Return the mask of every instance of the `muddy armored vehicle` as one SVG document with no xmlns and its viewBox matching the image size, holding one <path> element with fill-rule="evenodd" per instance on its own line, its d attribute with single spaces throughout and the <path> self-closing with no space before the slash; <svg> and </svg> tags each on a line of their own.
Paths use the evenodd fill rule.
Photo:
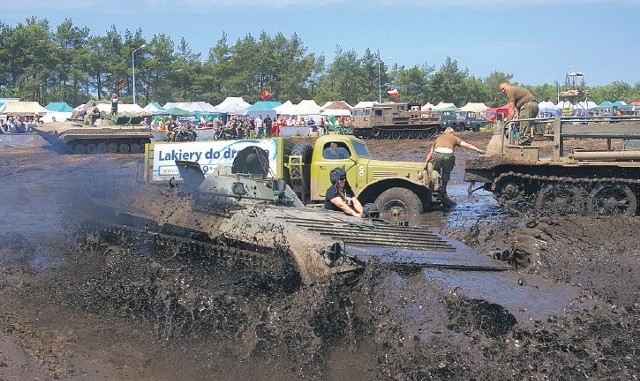
<svg viewBox="0 0 640 381">
<path fill-rule="evenodd" d="M 149 127 L 140 125 L 144 116 L 123 114 L 108 116 L 103 112 L 101 118 L 94 123 L 87 124 L 83 119 L 69 119 L 64 122 L 54 122 L 42 124 L 34 128 L 47 142 L 68 152 L 79 154 L 110 153 L 143 153 L 145 144 L 150 143 L 153 137 Z"/>
<path fill-rule="evenodd" d="M 594 215 L 636 215 L 638 211 L 638 200 L 640 193 L 640 119 L 636 117 L 621 118 L 614 121 L 605 118 L 589 117 L 578 120 L 574 118 L 534 119 L 535 124 L 553 123 L 552 142 L 541 136 L 529 146 L 516 145 L 512 123 L 496 122 L 492 139 L 487 149 L 487 154 L 467 160 L 465 168 L 465 181 L 482 184 L 478 189 L 490 190 L 502 205 L 522 210 L 531 210 L 543 214 L 557 213 L 564 214 L 570 213 Z"/>
<path fill-rule="evenodd" d="M 96 224 L 91 229 L 101 242 L 109 242 L 122 246 L 120 240 L 126 237 L 127 245 L 144 243 L 153 252 L 164 251 L 168 246 L 192 255 L 218 257 L 267 270 L 269 282 L 281 284 L 308 284 L 338 274 L 358 274 L 365 264 L 372 261 L 380 265 L 409 266 L 495 271 L 509 268 L 505 264 L 475 252 L 460 242 L 439 235 L 424 227 L 413 227 L 405 223 L 392 223 L 378 219 L 374 213 L 367 218 L 354 217 L 317 207 L 305 207 L 292 189 L 282 180 L 264 176 L 264 170 L 256 171 L 254 161 L 242 163 L 248 157 L 240 151 L 233 166 L 221 166 L 205 175 L 196 161 L 176 161 L 182 181 L 171 181 L 163 186 L 168 193 L 162 196 L 150 195 L 143 201 L 138 200 L 133 208 L 120 198 L 115 203 L 107 202 L 97 209 Z"/>
<path fill-rule="evenodd" d="M 353 134 L 358 137 L 365 138 L 388 139 L 428 139 L 434 136 L 438 131 L 443 130 L 438 116 L 422 113 L 420 103 L 375 103 L 373 105 L 353 110 L 352 123 Z"/>
</svg>

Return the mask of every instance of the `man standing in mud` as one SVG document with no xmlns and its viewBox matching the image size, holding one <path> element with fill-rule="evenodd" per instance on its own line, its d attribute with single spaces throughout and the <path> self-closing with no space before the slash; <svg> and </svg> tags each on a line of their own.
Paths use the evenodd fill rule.
<svg viewBox="0 0 640 381">
<path fill-rule="evenodd" d="M 529 119 L 536 118 L 539 111 L 538 103 L 532 93 L 523 87 L 513 86 L 506 82 L 500 83 L 500 91 L 506 95 L 508 100 L 508 113 L 505 121 L 513 119 L 517 110 L 519 119 Z M 534 134 L 532 120 L 520 121 L 520 137 L 519 141 L 520 145 L 530 145 Z"/>
<path fill-rule="evenodd" d="M 442 200 L 446 206 L 452 206 L 456 204 L 447 197 L 447 185 L 450 179 L 450 175 L 455 165 L 455 160 L 454 151 L 456 146 L 460 146 L 474 150 L 479 153 L 484 154 L 484 150 L 478 148 L 474 145 L 464 141 L 456 135 L 453 128 L 449 127 L 445 129 L 444 133 L 435 140 L 425 160 L 425 169 L 427 169 L 430 162 L 433 161 L 433 170 L 439 172 L 441 178 L 440 195 Z"/>
</svg>

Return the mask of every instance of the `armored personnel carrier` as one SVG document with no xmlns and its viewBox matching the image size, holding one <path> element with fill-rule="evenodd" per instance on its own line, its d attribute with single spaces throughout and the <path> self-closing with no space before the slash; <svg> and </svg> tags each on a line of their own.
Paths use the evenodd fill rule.
<svg viewBox="0 0 640 381">
<path fill-rule="evenodd" d="M 481 271 L 500 271 L 510 267 L 490 257 L 478 254 L 460 242 L 439 235 L 424 227 L 412 227 L 405 223 L 393 223 L 379 220 L 374 213 L 367 218 L 358 218 L 316 207 L 305 207 L 292 189 L 282 180 L 264 176 L 265 170 L 255 171 L 255 162 L 245 162 L 246 155 L 239 155 L 232 166 L 219 166 L 215 173 L 205 176 L 198 163 L 189 161 L 175 161 L 183 181 L 162 185 L 166 193 L 148 192 L 146 197 L 131 202 L 126 198 L 133 193 L 130 188 L 120 197 L 111 192 L 97 210 L 95 219 L 88 225 L 87 235 L 97 242 L 128 247 L 133 245 L 144 246 L 151 253 L 169 251 L 188 256 L 213 257 L 232 263 L 236 266 L 257 267 L 265 273 L 269 284 L 309 284 L 324 278 L 340 274 L 357 274 L 365 264 L 372 262 L 381 265 L 426 267 Z M 160 184 L 149 184 L 149 188 L 160 189 Z"/>
<path fill-rule="evenodd" d="M 638 198 L 640 194 L 640 147 L 637 143 L 640 138 L 640 117 L 627 117 L 614 120 L 604 118 L 591 117 L 578 120 L 574 118 L 534 119 L 535 124 L 553 123 L 553 142 L 538 140 L 530 146 L 517 146 L 512 124 L 499 121 L 495 124 L 493 136 L 485 155 L 467 160 L 465 167 L 465 181 L 482 184 L 479 188 L 490 191 L 502 205 L 543 214 L 570 213 L 597 215 L 636 215 L 638 211 Z"/>
<path fill-rule="evenodd" d="M 149 127 L 139 125 L 144 116 L 119 114 L 108 118 L 103 111 L 103 116 L 94 123 L 87 124 L 83 119 L 69 119 L 64 122 L 57 122 L 45 123 L 34 128 L 47 142 L 68 152 L 79 154 L 88 154 L 112 152 L 127 153 L 143 153 L 145 144 L 151 143 L 152 135 Z"/>
<path fill-rule="evenodd" d="M 372 105 L 353 110 L 352 123 L 353 134 L 358 137 L 365 138 L 388 139 L 428 139 L 434 136 L 438 131 L 442 130 L 441 122 L 437 116 L 422 113 L 420 103 L 376 103 Z"/>
</svg>

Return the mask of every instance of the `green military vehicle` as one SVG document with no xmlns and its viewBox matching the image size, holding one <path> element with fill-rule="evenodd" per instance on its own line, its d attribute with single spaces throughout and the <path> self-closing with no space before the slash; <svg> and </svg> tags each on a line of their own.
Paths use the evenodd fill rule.
<svg viewBox="0 0 640 381">
<path fill-rule="evenodd" d="M 442 126 L 437 116 L 422 112 L 420 103 L 376 103 L 359 108 L 354 108 L 352 115 L 352 125 L 353 133 L 356 137 L 384 139 L 427 139 L 433 137 L 438 131 L 442 130 Z"/>
<path fill-rule="evenodd" d="M 205 176 L 218 172 L 218 167 L 232 166 L 232 173 L 250 173 L 271 178 L 283 179 L 306 205 L 324 203 L 326 191 L 330 185 L 329 172 L 338 166 L 345 169 L 349 182 L 362 204 L 375 203 L 384 219 L 406 219 L 407 215 L 419 214 L 442 202 L 425 177 L 424 162 L 392 162 L 373 159 L 364 141 L 351 135 L 330 134 L 317 138 L 313 145 L 291 138 L 251 139 L 224 141 L 168 142 L 156 142 L 147 146 L 146 162 L 146 177 L 149 182 L 176 180 L 181 177 L 175 160 L 197 161 Z"/>
</svg>

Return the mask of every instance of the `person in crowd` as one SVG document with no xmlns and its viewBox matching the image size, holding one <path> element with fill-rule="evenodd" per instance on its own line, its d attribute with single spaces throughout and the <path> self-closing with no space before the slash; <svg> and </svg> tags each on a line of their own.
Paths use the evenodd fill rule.
<svg viewBox="0 0 640 381">
<path fill-rule="evenodd" d="M 486 152 L 472 144 L 466 142 L 457 136 L 453 128 L 448 127 L 434 142 L 425 160 L 425 169 L 427 169 L 430 162 L 433 161 L 433 170 L 440 172 L 441 181 L 440 194 L 445 202 L 450 202 L 447 196 L 447 185 L 450 179 L 450 175 L 455 165 L 454 149 L 459 146 L 474 150 L 479 153 L 483 154 Z"/>
<path fill-rule="evenodd" d="M 158 128 L 157 126 L 158 131 L 166 131 L 167 129 L 167 124 L 166 124 L 164 116 L 161 116 L 158 121 Z"/>
<path fill-rule="evenodd" d="M 326 130 L 327 124 L 324 117 L 322 117 L 317 127 L 319 137 L 325 134 Z"/>
<path fill-rule="evenodd" d="M 342 167 L 337 167 L 330 171 L 330 180 L 332 184 L 326 191 L 325 198 L 324 208 L 330 210 L 339 211 L 343 211 L 345 214 L 356 217 L 364 217 L 364 209 L 362 205 L 355 195 L 346 178 L 346 172 Z"/>
<path fill-rule="evenodd" d="M 95 101 L 92 103 L 91 116 L 91 125 L 95 125 L 95 122 L 101 117 L 101 113 Z"/>
<path fill-rule="evenodd" d="M 270 139 L 271 135 L 272 126 L 274 122 L 268 114 L 264 119 L 263 121 L 264 125 L 265 137 Z"/>
<path fill-rule="evenodd" d="M 3 134 L 8 132 L 8 126 L 5 120 L 6 119 L 0 119 L 0 134 Z"/>
<path fill-rule="evenodd" d="M 149 117 L 144 117 L 140 124 L 143 126 L 145 126 L 151 128 L 151 123 Z"/>
<path fill-rule="evenodd" d="M 533 94 L 526 88 L 510 85 L 507 81 L 500 84 L 500 91 L 506 95 L 508 102 L 507 106 L 508 110 L 505 121 L 513 120 L 517 111 L 519 119 L 529 119 L 536 118 L 539 111 L 539 106 Z M 534 137 L 533 120 L 520 120 L 520 130 L 519 145 L 530 145 Z"/>
<path fill-rule="evenodd" d="M 264 121 L 261 114 L 254 119 L 255 129 L 255 137 L 258 138 L 264 138 L 264 128 L 263 130 Z"/>
<path fill-rule="evenodd" d="M 115 115 L 118 113 L 118 109 L 119 97 L 117 93 L 118 92 L 113 92 L 110 99 L 111 103 L 111 115 Z"/>
</svg>

